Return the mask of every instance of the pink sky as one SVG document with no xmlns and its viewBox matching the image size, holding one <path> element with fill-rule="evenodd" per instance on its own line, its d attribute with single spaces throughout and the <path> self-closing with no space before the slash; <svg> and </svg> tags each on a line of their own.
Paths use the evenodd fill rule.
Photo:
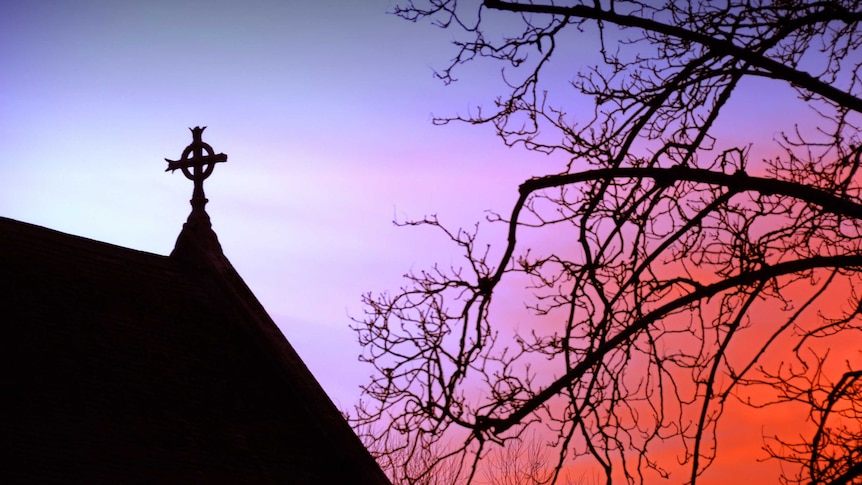
<svg viewBox="0 0 862 485">
<path fill-rule="evenodd" d="M 488 127 L 432 126 L 430 116 L 463 113 L 494 98 L 499 68 L 470 69 L 461 82 L 447 88 L 432 77 L 432 67 L 442 68 L 453 54 L 452 33 L 386 15 L 391 1 L 202 2 L 62 1 L 26 2 L 11 1 L 0 18 L 0 215 L 74 234 L 159 254 L 168 254 L 190 209 L 191 183 L 179 174 L 166 174 L 164 158 L 176 159 L 191 140 L 188 126 L 209 126 L 202 139 L 230 158 L 206 181 L 207 208 L 225 253 L 340 408 L 351 408 L 370 369 L 357 363 L 358 347 L 347 314 L 361 314 L 360 295 L 367 291 L 398 290 L 403 272 L 437 263 L 457 262 L 458 253 L 441 235 L 424 228 L 394 228 L 390 221 L 436 213 L 444 223 L 471 225 L 489 208 L 506 214 L 517 196 L 517 185 L 526 177 L 560 171 L 567 161 L 504 148 Z M 780 129 L 764 120 L 801 118 L 785 92 L 754 85 L 731 106 L 744 116 L 721 128 L 729 138 L 770 140 Z M 755 153 L 769 154 L 770 144 L 755 146 Z"/>
</svg>

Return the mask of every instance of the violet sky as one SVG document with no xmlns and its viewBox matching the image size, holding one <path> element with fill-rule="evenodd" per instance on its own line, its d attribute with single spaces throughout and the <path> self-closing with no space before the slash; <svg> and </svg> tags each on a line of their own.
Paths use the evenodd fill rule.
<svg viewBox="0 0 862 485">
<path fill-rule="evenodd" d="M 450 33 L 425 25 L 414 25 L 386 13 L 393 6 L 387 1 L 151 2 L 122 1 L 5 2 L 0 24 L 0 216 L 157 254 L 168 254 L 190 209 L 191 183 L 180 174 L 165 173 L 164 157 L 176 159 L 191 140 L 189 126 L 208 126 L 202 139 L 229 157 L 205 184 L 209 212 L 225 253 L 340 408 L 351 408 L 370 369 L 357 362 L 358 346 L 347 315 L 361 315 L 361 293 L 399 288 L 403 272 L 459 258 L 442 236 L 428 229 L 396 228 L 391 222 L 433 213 L 453 224 L 471 225 L 488 207 L 503 210 L 516 196 L 518 183 L 532 173 L 559 170 L 559 163 L 502 147 L 488 127 L 432 126 L 432 114 L 463 113 L 491 97 L 480 76 L 445 88 L 432 74 L 452 56 Z M 496 82 L 496 69 L 486 79 Z"/>
<path fill-rule="evenodd" d="M 230 158 L 204 183 L 213 226 L 228 257 L 341 410 L 352 408 L 371 369 L 356 360 L 360 351 L 348 315 L 362 316 L 361 293 L 398 289 L 407 270 L 458 263 L 460 256 L 441 234 L 425 228 L 395 228 L 391 222 L 436 213 L 444 223 L 469 226 L 483 218 L 485 208 L 508 213 L 523 178 L 560 171 L 568 160 L 504 148 L 489 128 L 459 124 L 432 126 L 432 115 L 464 114 L 500 94 L 499 67 L 487 64 L 465 70 L 459 83 L 446 87 L 432 75 L 456 53 L 450 43 L 456 34 L 424 24 L 413 24 L 385 13 L 394 6 L 388 1 L 94 1 L 4 1 L 0 27 L 0 216 L 144 251 L 168 255 L 189 212 L 192 184 L 181 175 L 165 173 L 165 158 L 176 159 L 191 140 L 189 126 L 208 126 L 202 139 Z M 753 81 L 726 110 L 738 112 L 716 128 L 728 143 L 767 142 L 753 147 L 754 156 L 767 156 L 777 133 L 810 114 L 791 91 L 768 81 Z"/>
</svg>

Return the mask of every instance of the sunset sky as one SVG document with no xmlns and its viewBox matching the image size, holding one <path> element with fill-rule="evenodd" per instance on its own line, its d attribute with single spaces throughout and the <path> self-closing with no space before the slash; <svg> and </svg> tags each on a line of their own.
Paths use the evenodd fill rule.
<svg viewBox="0 0 862 485">
<path fill-rule="evenodd" d="M 433 68 L 443 68 L 453 54 L 453 33 L 424 24 L 415 25 L 385 13 L 394 6 L 389 1 L 270 1 L 228 2 L 50 1 L 5 3 L 0 24 L 0 216 L 153 253 L 169 254 L 190 209 L 191 183 L 180 174 L 165 173 L 165 158 L 177 159 L 192 139 L 188 127 L 207 126 L 202 139 L 229 157 L 204 184 L 209 203 L 207 209 L 225 253 L 338 406 L 349 410 L 371 369 L 356 362 L 359 349 L 348 315 L 361 316 L 360 296 L 367 291 L 397 290 L 406 271 L 456 261 L 459 255 L 440 234 L 425 228 L 395 228 L 391 222 L 433 214 L 454 225 L 473 225 L 489 208 L 506 213 L 517 196 L 517 185 L 527 177 L 560 171 L 568 160 L 504 148 L 489 128 L 459 124 L 432 126 L 432 116 L 465 113 L 493 99 L 500 82 L 498 67 L 468 69 L 460 82 L 447 87 L 433 77 Z M 760 109 L 719 130 L 729 138 L 773 137 L 776 131 L 761 120 L 799 118 L 795 105 L 775 101 L 787 92 L 749 86 L 732 109 L 747 110 L 756 102 Z M 755 153 L 768 153 L 769 147 L 757 146 Z"/>
</svg>

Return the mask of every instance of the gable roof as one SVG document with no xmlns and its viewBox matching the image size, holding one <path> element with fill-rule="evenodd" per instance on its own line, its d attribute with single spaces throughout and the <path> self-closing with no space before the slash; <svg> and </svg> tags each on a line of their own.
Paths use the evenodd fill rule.
<svg viewBox="0 0 862 485">
<path fill-rule="evenodd" d="M 170 256 L 151 254 L 62 233 L 0 217 L 0 298 L 3 339 L 5 399 L 2 430 L 11 451 L 6 453 L 5 482 L 22 481 L 33 483 L 68 482 L 339 483 L 390 483 L 357 437 L 225 256 L 205 214 L 193 211 Z"/>
</svg>

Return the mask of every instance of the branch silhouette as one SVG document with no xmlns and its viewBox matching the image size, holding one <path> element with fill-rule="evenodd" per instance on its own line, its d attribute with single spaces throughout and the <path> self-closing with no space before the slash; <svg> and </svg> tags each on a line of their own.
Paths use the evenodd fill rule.
<svg viewBox="0 0 862 485">
<path fill-rule="evenodd" d="M 415 464 L 423 449 L 457 463 L 452 482 L 469 483 L 492 476 L 496 451 L 517 449 L 535 432 L 546 438 L 544 451 L 556 457 L 530 475 L 558 484 L 574 466 L 596 473 L 606 483 L 652 483 L 662 478 L 695 485 L 719 460 L 719 423 L 765 406 L 793 416 L 793 426 L 781 433 L 764 432 L 760 458 L 782 462 L 781 483 L 851 483 L 860 478 L 862 431 L 858 349 L 847 344 L 862 328 L 862 238 L 862 4 L 858 0 L 722 2 L 680 1 L 656 3 L 631 0 L 551 2 L 410 0 L 393 11 L 411 22 L 427 21 L 453 32 L 455 56 L 437 75 L 445 83 L 454 82 L 464 65 L 479 60 L 497 63 L 503 89 L 474 112 L 435 119 L 435 123 L 490 124 L 503 144 L 546 154 L 553 169 L 537 166 L 538 175 L 523 182 L 505 216 L 489 212 L 487 223 L 500 229 L 488 237 L 484 224 L 453 230 L 432 216 L 401 224 L 432 226 L 462 252 L 463 260 L 408 273 L 402 289 L 364 295 L 365 313 L 353 322 L 373 373 L 352 418 L 357 425 L 382 427 L 369 439 L 380 455 Z M 772 140 L 728 136 L 726 127 L 768 106 L 733 103 L 752 78 L 769 85 L 812 113 L 801 119 L 761 118 L 772 125 Z M 771 150 L 768 159 L 751 160 L 766 147 Z M 443 458 L 425 465 L 426 477 Z"/>
</svg>

